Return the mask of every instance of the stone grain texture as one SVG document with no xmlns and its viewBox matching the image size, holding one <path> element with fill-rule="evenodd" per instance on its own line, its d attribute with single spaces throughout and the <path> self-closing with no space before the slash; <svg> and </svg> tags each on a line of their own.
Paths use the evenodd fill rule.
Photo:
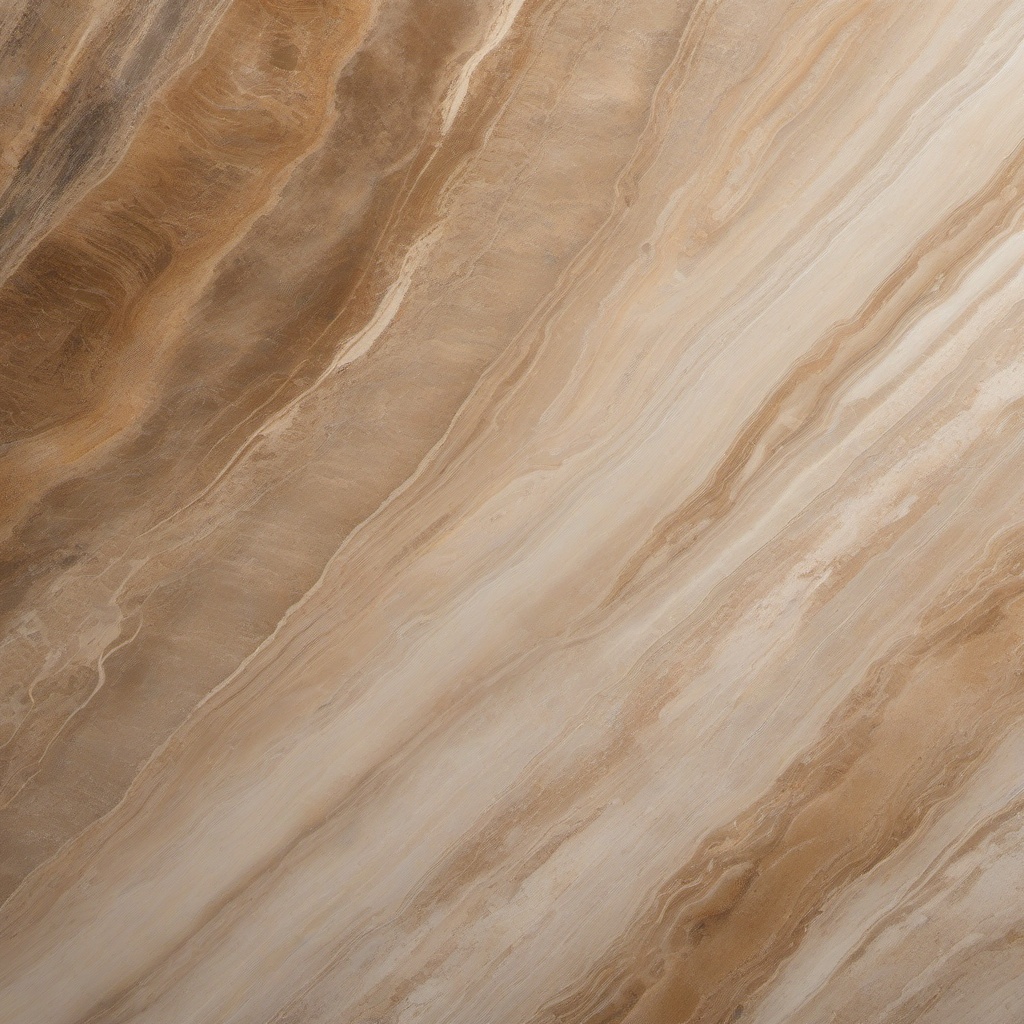
<svg viewBox="0 0 1024 1024">
<path fill-rule="evenodd" d="M 0 6 L 0 1024 L 1019 1024 L 1024 1018 L 1024 0 L 8 0 Z"/>
</svg>

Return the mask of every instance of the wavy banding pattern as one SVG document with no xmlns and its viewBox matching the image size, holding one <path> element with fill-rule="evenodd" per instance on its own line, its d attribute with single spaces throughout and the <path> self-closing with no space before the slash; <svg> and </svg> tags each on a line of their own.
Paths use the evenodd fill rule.
<svg viewBox="0 0 1024 1024">
<path fill-rule="evenodd" d="M 0 473 L 0 1024 L 906 1024 L 1017 1024 L 1024 1016 L 1024 345 L 1024 3 L 1017 0 L 338 0 L 13 0 L 0 15 Z"/>
</svg>

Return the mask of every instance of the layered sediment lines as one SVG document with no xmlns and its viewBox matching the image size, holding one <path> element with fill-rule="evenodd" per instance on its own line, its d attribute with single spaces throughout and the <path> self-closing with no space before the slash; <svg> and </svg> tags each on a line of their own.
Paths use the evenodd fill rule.
<svg viewBox="0 0 1024 1024">
<path fill-rule="evenodd" d="M 1024 2 L 1001 0 L 84 0 L 13 2 L 0 15 L 0 474 L 0 1021 L 4 1024 L 825 1024 L 1017 1024 L 1024 1005 Z"/>
</svg>

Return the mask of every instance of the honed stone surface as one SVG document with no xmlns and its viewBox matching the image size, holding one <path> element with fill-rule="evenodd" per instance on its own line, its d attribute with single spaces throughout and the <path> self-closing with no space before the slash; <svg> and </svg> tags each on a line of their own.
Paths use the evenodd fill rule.
<svg viewBox="0 0 1024 1024">
<path fill-rule="evenodd" d="M 1024 0 L 6 0 L 0 21 L 0 1024 L 1020 1024 L 1024 1013 Z"/>
</svg>

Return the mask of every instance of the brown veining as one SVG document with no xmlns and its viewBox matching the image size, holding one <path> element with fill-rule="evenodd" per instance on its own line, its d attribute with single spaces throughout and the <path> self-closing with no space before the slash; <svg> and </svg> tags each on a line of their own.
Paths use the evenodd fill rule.
<svg viewBox="0 0 1024 1024">
<path fill-rule="evenodd" d="M 0 1024 L 823 1024 L 1017 1024 L 1024 1012 L 1023 536 L 1024 480 L 1024 5 L 1016 0 L 436 0 L 13 0 L 0 20 Z"/>
</svg>

